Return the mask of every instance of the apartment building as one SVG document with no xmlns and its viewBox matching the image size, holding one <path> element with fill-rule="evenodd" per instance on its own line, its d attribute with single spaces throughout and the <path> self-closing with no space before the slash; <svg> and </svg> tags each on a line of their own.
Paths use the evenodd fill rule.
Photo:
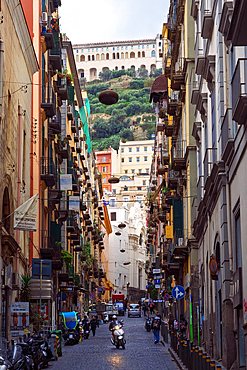
<svg viewBox="0 0 247 370">
<path fill-rule="evenodd" d="M 105 42 L 100 43 L 78 44 L 73 45 L 74 54 L 79 77 L 81 78 L 85 77 L 89 81 L 99 78 L 99 73 L 104 71 L 105 69 L 116 70 L 132 68 L 136 70 L 139 68 L 147 69 L 149 73 L 155 68 L 161 68 L 162 60 L 162 41 L 159 34 L 154 39 L 132 40 L 127 41 Z"/>
</svg>

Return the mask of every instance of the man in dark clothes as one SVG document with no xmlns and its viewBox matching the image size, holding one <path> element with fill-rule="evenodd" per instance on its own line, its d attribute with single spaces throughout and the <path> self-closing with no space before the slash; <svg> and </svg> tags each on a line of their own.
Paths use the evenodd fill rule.
<svg viewBox="0 0 247 370">
<path fill-rule="evenodd" d="M 93 316 L 90 322 L 91 329 L 93 334 L 94 337 L 95 335 L 96 328 L 97 324 L 97 321 L 95 317 L 96 316 Z"/>
</svg>

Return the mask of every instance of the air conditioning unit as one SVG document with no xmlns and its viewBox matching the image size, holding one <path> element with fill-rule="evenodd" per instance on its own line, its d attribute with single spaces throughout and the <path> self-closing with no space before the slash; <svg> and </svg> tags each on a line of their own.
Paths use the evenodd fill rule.
<svg viewBox="0 0 247 370">
<path fill-rule="evenodd" d="M 43 25 L 47 25 L 48 21 L 48 16 L 46 12 L 42 12 L 41 19 L 42 26 Z"/>
</svg>

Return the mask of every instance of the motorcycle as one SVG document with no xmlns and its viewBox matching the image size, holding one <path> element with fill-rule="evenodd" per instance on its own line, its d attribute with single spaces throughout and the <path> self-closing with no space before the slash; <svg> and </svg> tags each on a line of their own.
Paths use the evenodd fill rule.
<svg viewBox="0 0 247 370">
<path fill-rule="evenodd" d="M 149 333 L 151 330 L 152 322 L 150 318 L 146 318 L 145 327 L 145 328 Z"/>
<path fill-rule="evenodd" d="M 68 330 L 67 338 L 66 341 L 66 345 L 73 345 L 78 343 L 80 338 L 80 336 L 78 332 L 76 330 L 72 329 L 70 330 Z"/>
<path fill-rule="evenodd" d="M 123 326 L 124 326 L 122 322 L 116 324 L 113 330 L 114 336 L 114 341 L 112 337 L 111 339 L 111 343 L 116 346 L 117 349 L 119 349 L 119 347 L 123 347 L 121 348 L 125 349 L 126 340 L 124 338 L 124 333 Z"/>
</svg>

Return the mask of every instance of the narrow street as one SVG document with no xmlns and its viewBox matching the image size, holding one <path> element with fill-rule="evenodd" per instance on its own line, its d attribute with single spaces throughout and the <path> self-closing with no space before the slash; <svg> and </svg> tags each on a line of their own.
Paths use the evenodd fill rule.
<svg viewBox="0 0 247 370">
<path fill-rule="evenodd" d="M 165 347 L 161 344 L 155 345 L 153 339 L 153 332 L 148 333 L 144 327 L 145 318 L 132 318 L 124 317 L 125 329 L 125 336 L 127 341 L 125 350 L 119 349 L 118 351 L 110 342 L 111 335 L 108 329 L 109 324 L 100 325 L 96 332 L 95 338 L 90 334 L 90 338 L 74 346 L 63 346 L 63 356 L 49 366 L 50 370 L 75 370 L 79 369 L 107 370 L 115 369 L 122 370 L 135 370 L 139 369 L 158 370 L 177 370 L 178 368 L 168 351 L 167 346 Z"/>
</svg>

